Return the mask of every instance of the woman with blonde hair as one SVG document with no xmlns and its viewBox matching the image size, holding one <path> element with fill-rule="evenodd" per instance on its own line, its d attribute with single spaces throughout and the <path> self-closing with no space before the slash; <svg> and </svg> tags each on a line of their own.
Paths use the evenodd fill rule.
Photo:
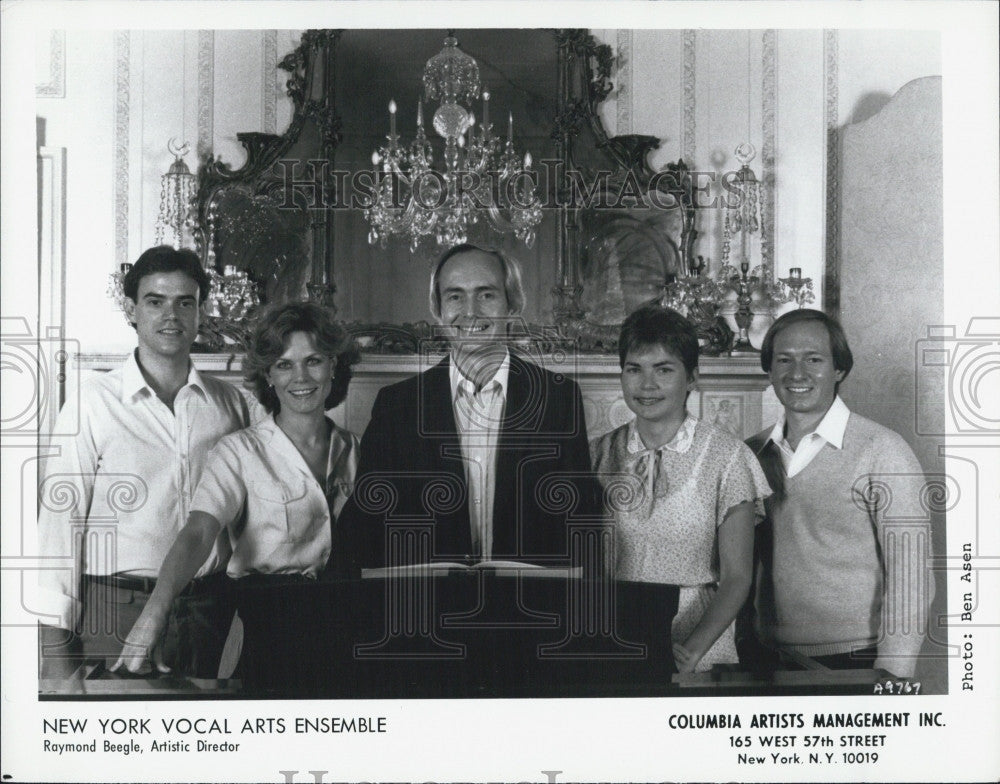
<svg viewBox="0 0 1000 784">
<path fill-rule="evenodd" d="M 316 579 L 331 555 L 332 526 L 351 491 L 357 466 L 358 438 L 335 424 L 325 413 L 344 401 L 357 353 L 352 340 L 325 309 L 310 303 L 292 303 L 267 309 L 258 318 L 246 359 L 246 383 L 269 414 L 262 422 L 222 438 L 210 452 L 185 525 L 165 559 L 148 604 L 129 635 L 116 668 L 123 663 L 130 672 L 145 672 L 151 664 L 166 672 L 157 648 L 172 601 L 183 591 L 220 536 L 227 536 L 232 546 L 226 574 L 238 581 L 283 583 Z M 245 656 L 267 640 L 246 638 L 244 645 Z"/>
</svg>

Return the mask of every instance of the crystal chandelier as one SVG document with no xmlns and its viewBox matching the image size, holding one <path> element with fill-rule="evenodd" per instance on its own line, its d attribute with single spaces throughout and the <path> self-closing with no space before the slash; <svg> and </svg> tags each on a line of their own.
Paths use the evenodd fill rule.
<svg viewBox="0 0 1000 784">
<path fill-rule="evenodd" d="M 519 156 L 513 145 L 513 116 L 509 113 L 506 143 L 494 135 L 490 118 L 490 93 L 481 89 L 478 63 L 459 48 L 457 40 L 450 35 L 444 40 L 444 48 L 427 62 L 423 73 L 424 99 L 441 102 L 431 119 L 434 130 L 445 140 L 442 171 L 434 167 L 432 147 L 425 130 L 422 100 L 418 105 L 416 133 L 411 145 L 402 144 L 396 128 L 396 103 L 389 102 L 390 128 L 386 144 L 373 153 L 372 162 L 381 172 L 373 206 L 364 212 L 370 224 L 369 243 L 385 246 L 388 236 L 406 236 L 413 252 L 423 237 L 433 236 L 440 247 L 450 247 L 467 241 L 468 232 L 482 217 L 496 233 L 511 234 L 530 247 L 542 215 L 529 153 Z M 482 98 L 482 119 L 478 126 L 474 114 L 463 105 Z"/>
<path fill-rule="evenodd" d="M 156 245 L 170 244 L 175 248 L 194 246 L 193 232 L 195 227 L 194 202 L 197 189 L 197 180 L 183 159 L 191 147 L 186 143 L 177 146 L 174 139 L 169 139 L 167 149 L 175 158 L 167 173 L 161 177 L 160 208 L 155 227 L 155 241 Z"/>
</svg>

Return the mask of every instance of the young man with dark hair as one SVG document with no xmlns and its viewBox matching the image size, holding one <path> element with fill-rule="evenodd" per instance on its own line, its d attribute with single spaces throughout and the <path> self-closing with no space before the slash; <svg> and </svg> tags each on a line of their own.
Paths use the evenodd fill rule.
<svg viewBox="0 0 1000 784">
<path fill-rule="evenodd" d="M 927 514 L 920 502 L 925 477 L 911 448 L 900 435 L 849 410 L 837 393 L 854 362 L 841 325 L 820 311 L 800 309 L 781 316 L 770 328 L 762 345 L 761 362 L 784 409 L 776 424 L 747 441 L 757 455 L 774 492 L 765 505 L 767 512 L 756 591 L 756 631 L 764 643 L 779 650 L 806 656 L 829 668 L 879 668 L 898 676 L 912 676 L 924 636 L 933 585 L 928 569 L 930 534 Z"/>
<path fill-rule="evenodd" d="M 221 436 L 247 426 L 247 404 L 235 387 L 200 374 L 190 363 L 190 348 L 196 337 L 209 280 L 195 253 L 160 245 L 144 252 L 125 277 L 126 316 L 137 332 L 137 346 L 120 369 L 86 379 L 81 386 L 78 412 L 64 408 L 59 417 L 80 423 L 77 435 L 51 439 L 57 454 L 46 460 L 39 490 L 39 545 L 42 556 L 72 561 L 72 568 L 47 569 L 40 572 L 41 611 L 53 619 L 41 627 L 42 677 L 63 677 L 73 674 L 84 660 L 116 661 L 126 635 L 145 605 L 166 552 L 188 517 L 188 507 L 209 450 Z M 165 666 L 180 674 L 215 677 L 233 610 L 225 595 L 225 566 L 231 549 L 223 533 L 187 591 L 174 603 L 167 635 Z"/>
</svg>

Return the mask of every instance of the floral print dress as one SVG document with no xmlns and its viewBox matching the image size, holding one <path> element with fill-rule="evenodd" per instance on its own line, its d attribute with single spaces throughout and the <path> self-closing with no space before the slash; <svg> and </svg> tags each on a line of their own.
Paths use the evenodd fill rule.
<svg viewBox="0 0 1000 784">
<path fill-rule="evenodd" d="M 673 642 L 684 642 L 697 625 L 715 593 L 720 576 L 717 531 L 731 508 L 748 501 L 755 502 L 758 522 L 763 517 L 763 499 L 772 493 L 754 453 L 742 442 L 724 430 L 688 415 L 672 441 L 656 449 L 647 449 L 638 434 L 634 420 L 590 442 L 594 469 L 605 488 L 615 526 L 615 579 L 670 584 L 681 586 L 678 611 L 671 628 Z M 709 670 L 714 663 L 737 663 L 734 624 L 730 625 L 698 663 L 696 670 Z"/>
</svg>

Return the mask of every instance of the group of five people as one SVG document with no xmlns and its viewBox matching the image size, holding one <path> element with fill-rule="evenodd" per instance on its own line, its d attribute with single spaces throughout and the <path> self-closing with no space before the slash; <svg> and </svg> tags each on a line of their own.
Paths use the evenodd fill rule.
<svg viewBox="0 0 1000 784">
<path fill-rule="evenodd" d="M 777 424 L 745 443 L 688 411 L 688 397 L 698 384 L 698 337 L 691 323 L 674 311 L 650 304 L 626 317 L 619 342 L 622 394 L 635 419 L 588 444 L 580 387 L 565 373 L 552 372 L 518 355 L 505 338 L 526 304 L 517 263 L 502 253 L 461 244 L 443 254 L 430 275 L 430 309 L 451 349 L 436 366 L 379 392 L 362 440 L 336 425 L 325 413 L 345 400 L 357 352 L 347 333 L 317 304 L 292 303 L 263 310 L 245 358 L 246 383 L 268 415 L 250 427 L 247 404 L 234 387 L 197 373 L 189 357 L 209 283 L 195 254 L 160 246 L 144 253 L 125 278 L 126 313 L 137 332 L 138 346 L 122 368 L 84 382 L 78 401 L 59 415 L 81 423 L 75 435 L 58 439 L 41 488 L 39 528 L 43 554 L 64 559 L 64 568 L 42 572 L 43 609 L 53 621 L 41 627 L 43 675 L 68 675 L 86 658 L 102 658 L 133 672 L 163 670 L 214 678 L 233 611 L 230 580 L 286 582 L 357 576 L 361 569 L 414 560 L 463 561 L 513 560 L 545 566 L 567 562 L 569 520 L 606 520 L 614 535 L 605 578 L 678 585 L 681 599 L 671 630 L 676 667 L 682 673 L 759 658 L 808 656 L 828 667 L 879 667 L 901 677 L 914 674 L 933 586 L 900 584 L 899 575 L 926 572 L 925 552 L 888 543 L 886 506 L 871 489 L 892 475 L 900 500 L 918 496 L 923 477 L 913 452 L 897 434 L 848 410 L 836 391 L 851 369 L 851 353 L 839 324 L 819 311 L 794 310 L 774 322 L 763 342 L 761 361 L 784 411 Z M 432 519 L 430 547 L 400 556 L 386 537 L 388 513 L 400 519 Z M 737 616 L 754 606 L 753 644 L 737 639 Z M 635 489 L 627 504 L 601 488 L 624 475 Z M 546 482 L 572 487 L 570 506 L 549 503 Z M 132 481 L 132 506 L 114 503 L 114 485 Z M 48 501 L 60 484 L 72 486 L 71 504 Z M 428 483 L 443 481 L 454 493 L 428 493 Z M 94 537 L 106 520 L 113 547 Z M 388 490 L 392 510 L 372 500 Z"/>
</svg>

